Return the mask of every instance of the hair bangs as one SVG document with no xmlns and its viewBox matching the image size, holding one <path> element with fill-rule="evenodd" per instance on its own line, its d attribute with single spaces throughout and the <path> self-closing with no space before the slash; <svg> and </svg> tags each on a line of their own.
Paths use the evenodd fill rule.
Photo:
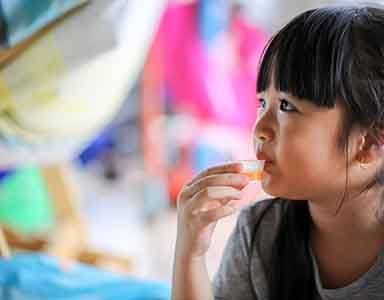
<svg viewBox="0 0 384 300">
<path fill-rule="evenodd" d="M 272 83 L 277 90 L 289 93 L 293 96 L 309 101 L 321 107 L 334 107 L 337 97 L 343 96 L 343 86 L 347 79 L 352 62 L 350 33 L 351 21 L 357 8 L 343 8 L 330 8 L 318 10 L 311 10 L 302 14 L 280 30 L 270 41 L 264 51 L 259 70 L 257 85 L 257 93 L 267 90 Z"/>
</svg>

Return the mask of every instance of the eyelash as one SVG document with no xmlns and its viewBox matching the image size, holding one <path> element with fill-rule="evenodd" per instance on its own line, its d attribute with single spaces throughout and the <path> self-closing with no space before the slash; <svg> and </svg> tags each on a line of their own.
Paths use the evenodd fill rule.
<svg viewBox="0 0 384 300">
<path fill-rule="evenodd" d="M 288 101 L 285 99 L 280 99 L 280 104 L 279 108 L 281 111 L 289 113 L 290 112 L 297 112 L 297 110 L 294 105 L 293 105 Z M 266 102 L 265 99 L 260 98 L 259 101 L 261 109 L 265 109 L 266 108 L 262 105 L 265 105 Z M 293 108 L 288 110 L 280 109 L 282 108 L 282 104 L 287 104 Z"/>
</svg>

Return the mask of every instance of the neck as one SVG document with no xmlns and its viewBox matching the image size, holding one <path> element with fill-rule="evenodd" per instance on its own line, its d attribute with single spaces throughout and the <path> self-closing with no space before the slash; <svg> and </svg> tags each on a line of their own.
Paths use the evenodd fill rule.
<svg viewBox="0 0 384 300">
<path fill-rule="evenodd" d="M 379 208 L 382 195 L 382 191 L 377 188 L 372 189 L 357 196 L 350 196 L 344 199 L 343 203 L 337 214 L 335 214 L 338 206 L 335 202 L 318 199 L 308 201 L 309 209 L 313 222 L 313 226 L 312 230 L 313 234 L 320 238 L 328 241 L 349 242 L 354 240 L 359 241 L 365 240 L 369 241 L 381 239 L 384 243 L 384 225 L 380 222 L 376 216 L 377 211 Z"/>
</svg>

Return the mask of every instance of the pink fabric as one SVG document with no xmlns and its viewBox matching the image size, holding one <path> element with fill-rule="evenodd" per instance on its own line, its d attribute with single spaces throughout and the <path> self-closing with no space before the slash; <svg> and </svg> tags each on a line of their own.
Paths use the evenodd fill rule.
<svg viewBox="0 0 384 300">
<path fill-rule="evenodd" d="M 226 60 L 219 61 L 221 56 L 226 57 L 228 47 L 219 46 L 216 50 L 207 50 L 200 38 L 198 28 L 198 3 L 190 4 L 170 4 L 163 17 L 153 45 L 154 48 L 161 48 L 163 61 L 166 86 L 171 96 L 173 109 L 177 111 L 188 112 L 203 120 L 217 122 L 223 124 L 249 128 L 254 121 L 257 113 L 257 105 L 255 93 L 256 89 L 256 76 L 259 57 L 266 41 L 266 35 L 260 30 L 246 23 L 240 16 L 234 17 L 228 30 L 228 37 L 235 45 L 232 51 L 235 63 L 228 68 Z"/>
</svg>

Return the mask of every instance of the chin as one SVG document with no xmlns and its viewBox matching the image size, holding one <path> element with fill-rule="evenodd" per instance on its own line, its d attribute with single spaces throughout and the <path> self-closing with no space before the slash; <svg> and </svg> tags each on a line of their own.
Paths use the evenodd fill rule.
<svg viewBox="0 0 384 300">
<path fill-rule="evenodd" d="M 293 192 L 292 188 L 285 186 L 284 186 L 279 182 L 275 180 L 271 180 L 271 178 L 264 178 L 261 183 L 262 188 L 264 192 L 273 197 L 283 198 L 288 200 L 292 200 L 305 199 L 305 197 L 294 192 Z"/>
</svg>

